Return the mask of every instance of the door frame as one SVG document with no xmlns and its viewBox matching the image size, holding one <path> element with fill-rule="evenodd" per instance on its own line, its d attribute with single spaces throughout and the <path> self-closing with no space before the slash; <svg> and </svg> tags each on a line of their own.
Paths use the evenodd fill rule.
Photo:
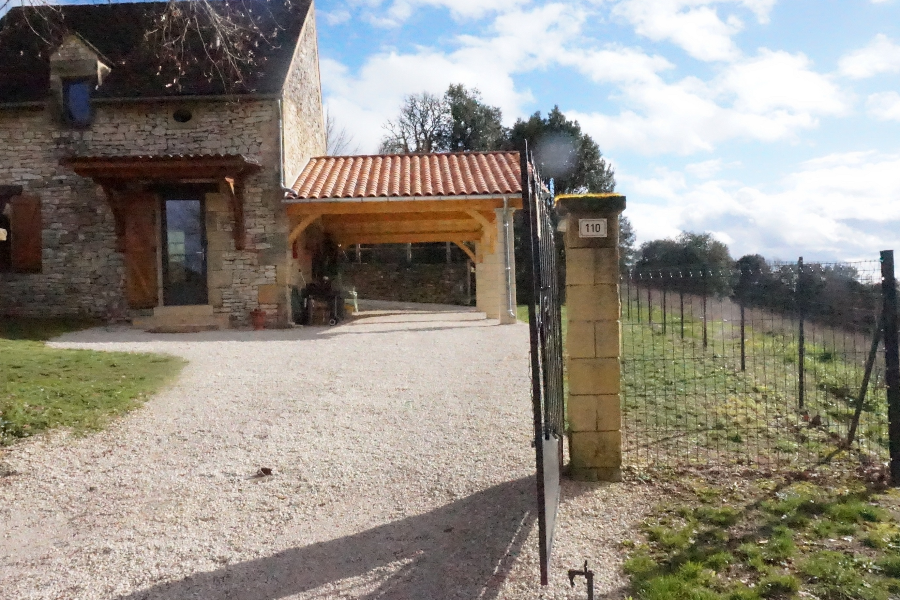
<svg viewBox="0 0 900 600">
<path fill-rule="evenodd" d="M 208 242 L 206 216 L 206 195 L 215 191 L 215 184 L 172 184 L 155 188 L 158 199 L 159 233 L 160 283 L 159 306 L 201 306 L 209 304 L 208 258 Z M 204 303 L 188 305 L 166 303 L 166 291 L 168 279 L 168 247 L 166 202 L 170 200 L 198 201 L 200 205 L 201 219 L 201 244 L 204 255 L 203 261 L 204 269 Z"/>
</svg>

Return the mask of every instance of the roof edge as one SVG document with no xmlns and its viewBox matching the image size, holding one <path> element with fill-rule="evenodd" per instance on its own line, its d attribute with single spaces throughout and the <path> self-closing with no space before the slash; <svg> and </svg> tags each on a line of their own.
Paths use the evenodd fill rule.
<svg viewBox="0 0 900 600">
<path fill-rule="evenodd" d="M 470 200 L 514 199 L 523 197 L 520 191 L 519 192 L 502 193 L 463 195 L 431 195 L 409 196 L 378 196 L 356 197 L 341 197 L 306 199 L 298 198 L 294 193 L 285 195 L 284 204 L 296 204 L 339 203 L 395 202 L 438 201 Z"/>
</svg>

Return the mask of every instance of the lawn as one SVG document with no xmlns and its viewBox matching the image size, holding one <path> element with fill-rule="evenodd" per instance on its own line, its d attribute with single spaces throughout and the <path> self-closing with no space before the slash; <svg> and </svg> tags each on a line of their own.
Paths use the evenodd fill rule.
<svg viewBox="0 0 900 600">
<path fill-rule="evenodd" d="M 64 319 L 45 320 L 27 319 L 1 319 L 0 324 L 0 445 L 5 445 L 55 427 L 68 427 L 78 434 L 101 428 L 112 418 L 136 407 L 178 374 L 185 363 L 179 358 L 161 355 L 48 348 L 43 341 L 66 332 L 81 329 L 96 324 L 89 321 Z"/>
<path fill-rule="evenodd" d="M 855 472 L 832 465 L 819 469 L 773 477 L 759 476 L 739 477 L 694 473 L 660 483 L 667 498 L 642 525 L 642 538 L 624 543 L 628 555 L 624 568 L 631 579 L 634 600 L 756 600 L 764 598 L 817 598 L 821 600 L 889 600 L 900 595 L 900 491 L 887 489 Z"/>
</svg>

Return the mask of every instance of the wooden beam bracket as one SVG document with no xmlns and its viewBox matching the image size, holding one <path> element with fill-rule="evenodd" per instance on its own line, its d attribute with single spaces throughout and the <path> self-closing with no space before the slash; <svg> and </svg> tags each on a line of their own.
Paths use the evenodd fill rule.
<svg viewBox="0 0 900 600">
<path fill-rule="evenodd" d="M 221 193 L 225 194 L 232 209 L 234 222 L 233 231 L 234 241 L 236 250 L 241 251 L 246 248 L 246 231 L 244 207 L 244 180 L 243 176 L 238 176 L 234 177 L 224 177 L 220 186 Z"/>
<path fill-rule="evenodd" d="M 454 240 L 453 243 L 466 253 L 466 255 L 470 258 L 473 263 L 477 263 L 479 262 L 474 252 L 463 242 Z"/>
<path fill-rule="evenodd" d="M 315 213 L 306 215 L 297 226 L 294 227 L 290 233 L 288 240 L 288 245 L 292 246 L 303 232 L 322 215 Z"/>
</svg>

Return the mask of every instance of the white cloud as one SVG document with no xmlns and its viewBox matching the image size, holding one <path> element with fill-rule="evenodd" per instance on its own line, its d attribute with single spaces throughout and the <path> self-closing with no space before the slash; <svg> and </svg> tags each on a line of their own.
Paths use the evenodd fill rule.
<svg viewBox="0 0 900 600">
<path fill-rule="evenodd" d="M 882 73 L 895 73 L 900 72 L 900 45 L 896 44 L 889 38 L 883 34 L 878 34 L 867 46 L 849 53 L 841 58 L 838 65 L 840 73 L 849 77 L 858 79 L 867 78 Z"/>
<path fill-rule="evenodd" d="M 329 109 L 339 123 L 353 131 L 363 151 L 374 151 L 383 135 L 382 124 L 397 112 L 405 95 L 426 91 L 441 95 L 451 83 L 460 83 L 480 90 L 486 102 L 500 107 L 508 120 L 522 114 L 524 104 L 532 99 L 530 91 L 516 89 L 513 77 L 516 72 L 543 68 L 566 59 L 565 45 L 580 33 L 585 14 L 567 5 L 555 3 L 527 10 L 515 10 L 496 17 L 486 37 L 464 35 L 457 37 L 457 49 L 445 52 L 434 48 L 420 47 L 412 52 L 383 51 L 369 55 L 363 65 L 353 74 L 338 61 L 323 58 L 321 64 L 324 92 Z"/>
<path fill-rule="evenodd" d="M 691 175 L 700 179 L 710 179 L 722 170 L 723 166 L 723 161 L 720 159 L 712 159 L 710 160 L 688 164 L 684 169 Z"/>
<path fill-rule="evenodd" d="M 809 59 L 802 55 L 761 49 L 758 55 L 726 66 L 717 77 L 707 82 L 694 77 L 687 77 L 669 84 L 655 73 L 665 63 L 630 59 L 632 63 L 645 65 L 632 80 L 615 81 L 621 84 L 615 96 L 624 107 L 618 115 L 595 113 L 571 113 L 604 149 L 629 149 L 648 154 L 674 153 L 685 154 L 712 150 L 721 142 L 736 138 L 770 141 L 789 139 L 799 130 L 817 127 L 819 115 L 842 115 L 849 107 L 842 91 L 827 77 L 812 70 Z"/>
<path fill-rule="evenodd" d="M 878 93 L 870 95 L 867 100 L 867 107 L 870 114 L 881 120 L 891 120 L 900 121 L 900 94 L 893 91 Z"/>
<path fill-rule="evenodd" d="M 501 13 L 508 12 L 529 3 L 531 0 L 392 0 L 388 2 L 380 0 L 370 0 L 368 3 L 370 10 L 367 14 L 368 20 L 375 25 L 390 27 L 399 26 L 409 19 L 418 10 L 426 7 L 447 9 L 456 20 L 469 19 L 480 19 L 491 13 Z"/>
<path fill-rule="evenodd" d="M 345 23 L 351 19 L 352 15 L 347 9 L 339 9 L 332 11 L 318 11 L 317 16 L 323 19 L 328 26 L 335 26 Z"/>
<path fill-rule="evenodd" d="M 765 23 L 775 0 L 622 0 L 613 7 L 612 13 L 630 22 L 638 34 L 656 41 L 670 41 L 685 50 L 691 56 L 702 61 L 733 61 L 742 55 L 732 38 L 745 27 L 738 15 L 731 14 L 723 19 L 719 14 L 720 5 L 740 5 L 752 11 L 760 23 Z"/>
<path fill-rule="evenodd" d="M 795 172 L 784 178 L 771 190 L 725 182 L 707 181 L 694 186 L 686 185 L 676 172 L 658 173 L 648 178 L 639 178 L 620 173 L 618 189 L 629 197 L 629 207 L 626 213 L 634 224 L 639 241 L 671 236 L 682 230 L 718 232 L 720 239 L 732 238 L 731 249 L 735 256 L 757 252 L 769 257 L 791 258 L 801 254 L 817 259 L 847 259 L 859 257 L 876 257 L 879 250 L 895 247 L 897 240 L 896 231 L 900 224 L 900 204 L 895 201 L 900 195 L 900 155 L 881 154 L 873 152 L 854 152 L 829 155 L 800 164 Z"/>
</svg>

